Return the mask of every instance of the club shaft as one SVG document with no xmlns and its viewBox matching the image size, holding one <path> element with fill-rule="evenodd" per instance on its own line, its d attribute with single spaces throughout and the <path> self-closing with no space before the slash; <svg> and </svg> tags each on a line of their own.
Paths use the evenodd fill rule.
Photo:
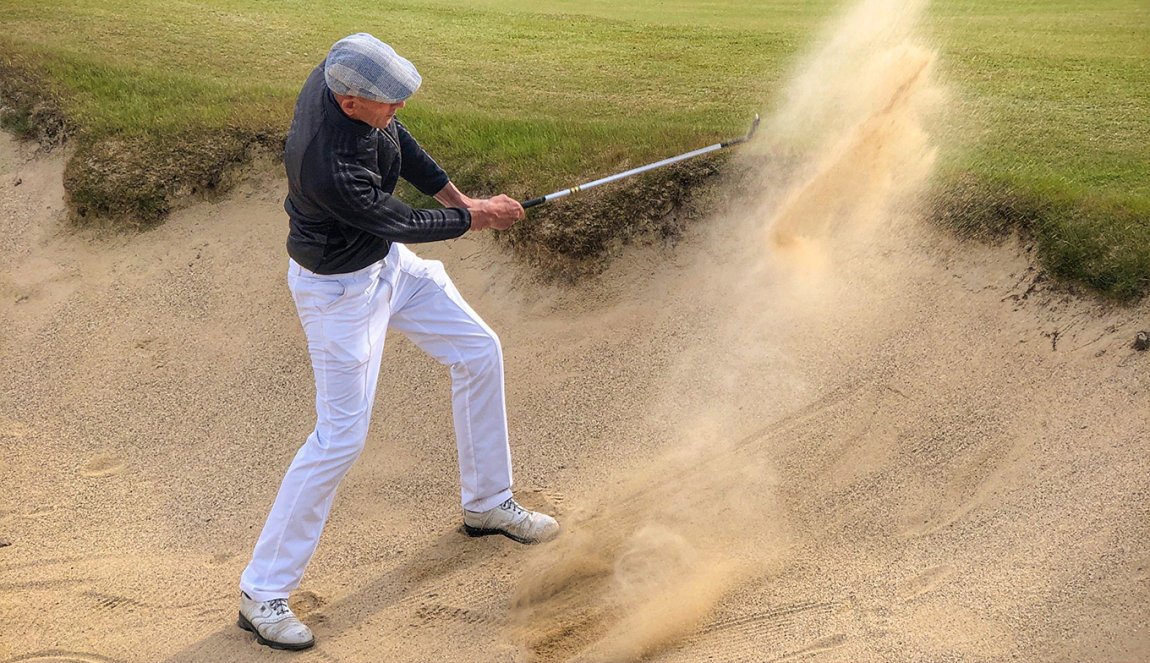
<svg viewBox="0 0 1150 663">
<path fill-rule="evenodd" d="M 635 175 L 718 150 L 732 143 L 717 143 L 712 145 L 612 175 L 543 196 L 522 202 L 523 208 L 528 208 L 585 190 L 616 181 Z"/>
<path fill-rule="evenodd" d="M 759 124 L 759 114 L 756 114 L 749 132 L 743 137 L 726 142 L 718 143 L 622 172 L 573 187 L 524 201 L 520 204 L 525 208 L 533 207 L 555 199 L 562 198 L 577 192 L 620 180 L 638 174 L 666 166 L 678 162 L 749 141 L 755 132 Z"/>
</svg>

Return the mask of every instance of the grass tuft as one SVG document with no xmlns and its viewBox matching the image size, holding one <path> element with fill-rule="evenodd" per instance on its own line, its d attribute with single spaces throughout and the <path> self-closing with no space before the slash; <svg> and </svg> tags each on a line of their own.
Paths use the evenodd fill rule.
<svg viewBox="0 0 1150 663">
<path fill-rule="evenodd" d="M 228 191 L 238 180 L 244 166 L 258 154 L 274 153 L 282 142 L 282 136 L 223 129 L 175 134 L 108 136 L 92 141 L 81 141 L 65 169 L 64 181 L 74 219 L 79 223 L 106 225 L 110 222 L 130 229 L 143 229 L 159 223 L 174 209 L 190 199 L 208 197 Z"/>
<path fill-rule="evenodd" d="M 36 141 L 47 147 L 58 145 L 67 139 L 72 132 L 72 124 L 64 108 L 64 97 L 55 82 L 42 76 L 43 63 L 34 58 L 6 52 L 0 49 L 0 127 L 23 139 Z"/>
<path fill-rule="evenodd" d="M 931 194 L 930 213 L 933 220 L 965 237 L 994 242 L 1016 232 L 1035 238 L 1040 261 L 1052 275 L 1069 282 L 1082 284 L 1119 301 L 1130 302 L 1150 293 L 1150 209 L 1146 202 L 1132 198 L 1120 200 L 1070 188 L 1056 183 L 1013 182 L 1003 178 L 981 177 L 969 172 L 949 174 L 938 179 Z"/>
</svg>

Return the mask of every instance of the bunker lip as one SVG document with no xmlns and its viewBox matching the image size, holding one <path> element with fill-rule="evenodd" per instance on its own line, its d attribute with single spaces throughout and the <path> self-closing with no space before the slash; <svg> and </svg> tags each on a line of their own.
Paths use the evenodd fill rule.
<svg viewBox="0 0 1150 663">
<path fill-rule="evenodd" d="M 45 150 L 64 144 L 75 132 L 76 128 L 66 114 L 64 96 L 41 76 L 37 74 L 38 66 L 27 59 L 0 52 L 0 128 L 11 132 L 19 138 L 36 142 Z"/>
<path fill-rule="evenodd" d="M 68 145 L 71 153 L 64 178 L 71 220 L 79 226 L 131 231 L 156 227 L 173 211 L 198 200 L 219 198 L 244 178 L 254 160 L 278 158 L 284 136 L 283 129 L 221 126 L 159 137 L 142 135 L 93 136 L 68 116 L 66 97 L 36 74 L 42 63 L 16 54 L 0 53 L 0 125 L 24 139 L 36 141 L 44 150 Z M 1150 291 L 1150 251 L 1138 248 L 1150 246 L 1150 207 L 1137 201 L 1116 201 L 1091 194 L 1008 180 L 998 175 L 951 169 L 936 179 L 924 201 L 928 218 L 965 236 L 994 241 L 1015 231 L 1034 243 L 1038 262 L 1057 280 L 1123 303 L 1137 302 Z M 719 169 L 739 177 L 722 158 L 654 178 L 615 184 L 613 195 L 594 192 L 564 204 L 564 210 L 542 208 L 504 235 L 503 240 L 544 278 L 575 279 L 600 272 L 622 245 L 632 242 L 675 243 L 699 215 L 706 202 L 719 200 L 724 192 L 716 190 Z M 1098 219 L 1107 219 L 1107 227 L 1127 228 L 1127 236 L 1110 238 L 1086 231 Z M 603 221 L 623 212 L 638 219 L 632 226 Z M 515 183 L 483 182 L 495 189 L 514 187 Z"/>
<path fill-rule="evenodd" d="M 722 206 L 744 186 L 750 185 L 741 178 L 747 172 L 737 167 L 728 153 L 714 152 L 701 157 L 642 174 L 623 182 L 589 191 L 573 200 L 534 209 L 526 220 L 498 234 L 499 239 L 531 267 L 536 275 L 546 280 L 572 281 L 602 272 L 623 247 L 631 243 L 675 246 L 693 224 Z"/>
</svg>

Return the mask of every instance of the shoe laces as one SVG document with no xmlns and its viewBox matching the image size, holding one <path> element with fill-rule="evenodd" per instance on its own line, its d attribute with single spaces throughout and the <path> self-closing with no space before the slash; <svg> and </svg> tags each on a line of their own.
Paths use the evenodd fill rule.
<svg viewBox="0 0 1150 663">
<path fill-rule="evenodd" d="M 281 598 L 273 599 L 268 602 L 268 607 L 275 615 L 280 616 L 290 612 L 287 599 Z"/>
<path fill-rule="evenodd" d="M 524 515 L 527 513 L 513 498 L 509 498 L 500 505 L 501 510 L 510 511 L 517 515 Z"/>
</svg>

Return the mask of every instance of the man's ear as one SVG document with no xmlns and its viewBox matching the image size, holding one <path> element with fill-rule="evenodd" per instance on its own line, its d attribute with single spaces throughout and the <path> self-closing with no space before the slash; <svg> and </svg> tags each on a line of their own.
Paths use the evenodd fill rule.
<svg viewBox="0 0 1150 663">
<path fill-rule="evenodd" d="M 354 114 L 356 111 L 355 97 L 352 96 L 336 95 L 337 102 L 346 115 L 354 119 Z"/>
</svg>

